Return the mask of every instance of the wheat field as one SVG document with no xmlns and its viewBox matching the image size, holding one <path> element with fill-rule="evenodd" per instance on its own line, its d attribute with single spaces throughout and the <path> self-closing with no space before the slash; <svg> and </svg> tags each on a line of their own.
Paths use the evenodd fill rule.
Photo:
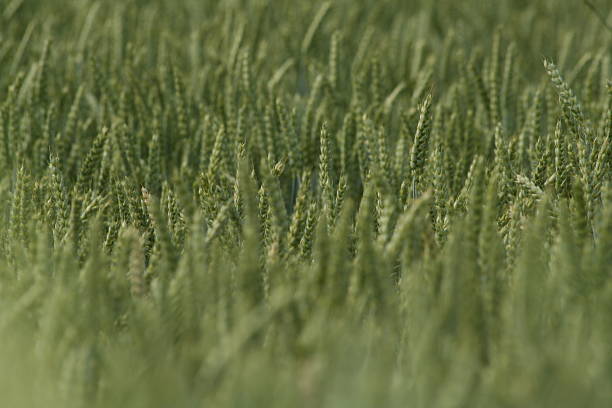
<svg viewBox="0 0 612 408">
<path fill-rule="evenodd" d="M 612 7 L 607 1 L 551 0 L 338 0 L 332 1 L 214 0 L 4 0 L 0 6 L 0 407 L 188 407 L 483 407 L 612 407 Z"/>
</svg>

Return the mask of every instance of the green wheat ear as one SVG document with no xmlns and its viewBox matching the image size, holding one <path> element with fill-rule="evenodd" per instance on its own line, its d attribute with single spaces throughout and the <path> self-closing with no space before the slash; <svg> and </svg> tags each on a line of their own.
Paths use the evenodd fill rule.
<svg viewBox="0 0 612 408">
<path fill-rule="evenodd" d="M 432 94 L 427 94 L 419 109 L 419 119 L 410 156 L 410 173 L 414 192 L 416 192 L 416 187 L 422 175 L 429 147 L 431 118 Z"/>
<path fill-rule="evenodd" d="M 554 63 L 544 59 L 544 66 L 551 81 L 557 90 L 559 95 L 559 98 L 566 121 L 575 137 L 584 140 L 588 138 L 588 130 L 585 126 L 585 118 L 581 107 L 574 93 L 569 87 L 562 77 L 558 69 Z"/>
</svg>

